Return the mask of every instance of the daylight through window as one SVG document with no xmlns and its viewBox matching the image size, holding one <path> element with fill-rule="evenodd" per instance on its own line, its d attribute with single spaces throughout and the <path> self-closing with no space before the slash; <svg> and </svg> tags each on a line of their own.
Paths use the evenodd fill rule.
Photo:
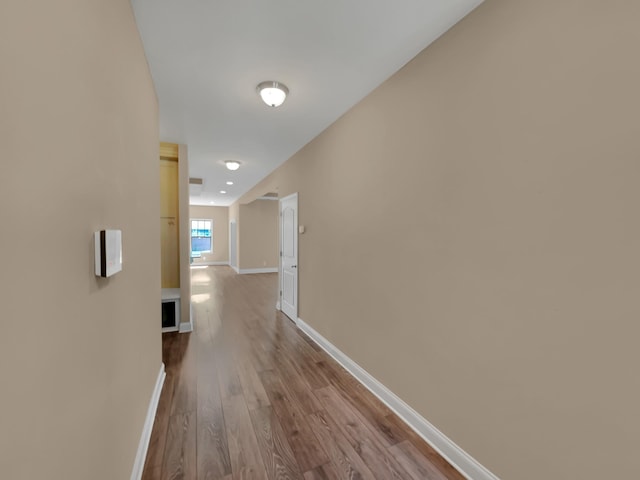
<svg viewBox="0 0 640 480">
<path fill-rule="evenodd" d="M 213 248 L 212 237 L 212 220 L 192 219 L 191 222 L 191 253 L 192 257 L 198 257 L 203 253 L 211 253 Z"/>
</svg>

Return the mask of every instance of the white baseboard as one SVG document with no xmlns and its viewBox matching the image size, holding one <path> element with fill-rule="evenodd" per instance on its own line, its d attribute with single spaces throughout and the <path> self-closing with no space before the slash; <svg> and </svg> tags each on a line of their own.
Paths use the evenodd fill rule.
<svg viewBox="0 0 640 480">
<path fill-rule="evenodd" d="M 277 301 L 276 306 L 276 310 L 280 311 L 279 310 L 281 309 L 281 305 L 280 301 Z"/>
<path fill-rule="evenodd" d="M 189 316 L 189 321 L 187 322 L 181 322 L 178 329 L 179 333 L 188 333 L 193 331 L 193 307 L 194 306 L 190 305 Z"/>
<path fill-rule="evenodd" d="M 278 273 L 278 268 L 276 267 L 266 267 L 264 268 L 242 269 L 241 269 L 237 272 L 240 274 L 250 274 L 269 273 Z"/>
<path fill-rule="evenodd" d="M 400 398 L 351 359 L 305 322 L 298 317 L 296 325 L 352 375 L 395 413 L 430 445 L 457 470 L 466 478 L 470 480 L 499 480 L 498 478 L 441 432 Z"/>
<path fill-rule="evenodd" d="M 229 265 L 235 272 L 239 274 L 240 272 L 239 268 L 237 266 Z"/>
<path fill-rule="evenodd" d="M 164 363 L 161 363 L 155 386 L 152 394 L 147 413 L 134 464 L 133 470 L 131 476 L 131 480 L 140 480 L 142 476 L 147 453 L 155 418 L 156 413 L 164 381 L 166 376 Z"/>
<path fill-rule="evenodd" d="M 216 266 L 229 265 L 229 261 L 208 261 L 198 262 L 194 261 L 191 265 L 192 266 Z"/>
</svg>

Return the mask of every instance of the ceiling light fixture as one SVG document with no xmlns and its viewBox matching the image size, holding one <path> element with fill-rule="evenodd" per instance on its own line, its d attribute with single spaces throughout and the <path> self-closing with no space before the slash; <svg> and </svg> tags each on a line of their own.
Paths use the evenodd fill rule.
<svg viewBox="0 0 640 480">
<path fill-rule="evenodd" d="M 283 84 L 276 81 L 266 81 L 260 83 L 257 87 L 257 91 L 265 103 L 266 104 L 271 107 L 278 107 L 284 102 L 289 92 L 288 88 Z"/>
<path fill-rule="evenodd" d="M 232 185 L 235 183 L 232 181 L 227 181 L 226 184 L 228 185 Z"/>
<path fill-rule="evenodd" d="M 228 193 L 224 190 L 221 190 L 220 192 L 221 194 L 225 194 Z"/>
<path fill-rule="evenodd" d="M 236 161 L 225 161 L 226 168 L 232 171 L 238 170 L 239 166 L 240 168 L 240 163 Z"/>
</svg>

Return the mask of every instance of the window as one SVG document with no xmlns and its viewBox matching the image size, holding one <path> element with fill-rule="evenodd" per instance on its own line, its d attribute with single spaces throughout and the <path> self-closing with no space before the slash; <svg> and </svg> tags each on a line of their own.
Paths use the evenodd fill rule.
<svg viewBox="0 0 640 480">
<path fill-rule="evenodd" d="M 201 253 L 209 253 L 213 251 L 212 234 L 212 220 L 192 219 L 191 222 L 191 257 L 200 257 Z"/>
</svg>

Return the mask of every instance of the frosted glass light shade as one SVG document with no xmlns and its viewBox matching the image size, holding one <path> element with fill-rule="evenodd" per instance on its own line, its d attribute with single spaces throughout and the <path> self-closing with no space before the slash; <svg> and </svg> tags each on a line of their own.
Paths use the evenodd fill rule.
<svg viewBox="0 0 640 480">
<path fill-rule="evenodd" d="M 257 90 L 265 104 L 272 107 L 278 107 L 284 102 L 289 91 L 285 85 L 275 81 L 268 81 L 260 83 L 257 87 Z"/>
<path fill-rule="evenodd" d="M 233 171 L 238 170 L 239 166 L 240 168 L 240 163 L 235 161 L 226 161 L 225 164 L 227 168 L 228 169 Z"/>
</svg>

